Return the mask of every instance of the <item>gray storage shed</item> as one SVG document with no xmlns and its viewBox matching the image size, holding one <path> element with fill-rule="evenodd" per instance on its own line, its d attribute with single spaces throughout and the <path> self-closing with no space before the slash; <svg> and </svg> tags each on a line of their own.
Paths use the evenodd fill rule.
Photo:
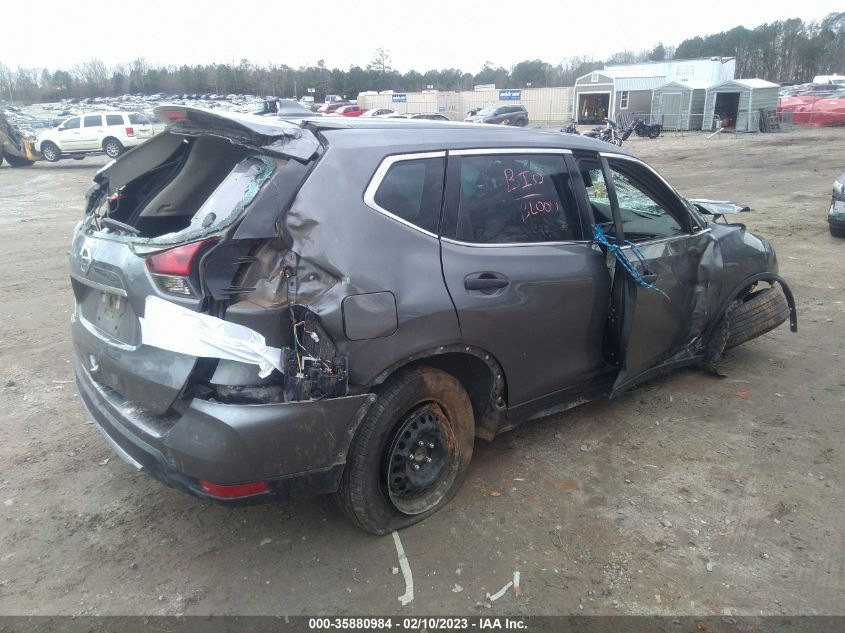
<svg viewBox="0 0 845 633">
<path fill-rule="evenodd" d="M 733 79 L 707 89 L 704 110 L 705 129 L 709 129 L 708 123 L 715 128 L 721 127 L 739 132 L 756 132 L 760 130 L 760 109 L 776 109 L 777 105 L 779 88 L 777 84 L 753 77 L 752 79 Z"/>
<path fill-rule="evenodd" d="M 705 104 L 706 92 L 708 85 L 704 82 L 680 82 L 674 81 L 663 84 L 653 90 L 651 105 L 651 122 L 662 124 L 663 128 L 667 130 L 701 130 Z"/>
</svg>

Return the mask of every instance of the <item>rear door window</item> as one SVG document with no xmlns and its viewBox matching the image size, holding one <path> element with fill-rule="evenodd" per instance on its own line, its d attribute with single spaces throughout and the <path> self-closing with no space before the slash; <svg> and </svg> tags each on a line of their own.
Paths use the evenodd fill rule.
<svg viewBox="0 0 845 633">
<path fill-rule="evenodd" d="M 460 190 L 457 236 L 460 241 L 488 244 L 505 244 L 574 241 L 583 238 L 576 200 L 564 156 L 555 154 L 492 154 L 476 156 L 462 156 L 461 161 Z"/>
<path fill-rule="evenodd" d="M 132 113 L 128 115 L 130 124 L 137 125 L 149 125 L 150 123 L 149 119 L 145 116 L 138 113 Z"/>
<path fill-rule="evenodd" d="M 443 185 L 445 157 L 401 160 L 393 163 L 380 183 L 373 197 L 374 204 L 380 209 L 408 223 L 432 233 L 438 233 Z"/>
<path fill-rule="evenodd" d="M 88 115 L 84 117 L 83 124 L 84 128 L 98 127 L 102 127 L 102 115 Z"/>
</svg>

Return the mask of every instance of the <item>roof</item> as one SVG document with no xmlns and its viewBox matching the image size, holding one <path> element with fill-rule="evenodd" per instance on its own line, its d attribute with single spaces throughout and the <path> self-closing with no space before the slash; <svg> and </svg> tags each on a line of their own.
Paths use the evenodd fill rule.
<svg viewBox="0 0 845 633">
<path fill-rule="evenodd" d="M 691 90 L 706 90 L 712 85 L 707 82 L 701 81 L 670 81 L 659 86 L 654 90 L 674 87 Z"/>
<path fill-rule="evenodd" d="M 736 59 L 735 57 L 729 56 L 711 56 L 709 57 L 687 58 L 676 58 L 660 60 L 648 61 L 633 62 L 625 64 L 614 64 L 610 66 L 611 69 L 615 69 L 624 67 L 643 66 L 651 64 L 676 63 L 703 61 L 719 61 L 722 63 Z"/>
<path fill-rule="evenodd" d="M 311 159 L 320 144 L 315 133 L 321 133 L 328 138 L 330 146 L 359 151 L 363 148 L 386 147 L 395 153 L 459 149 L 511 147 L 522 148 L 554 148 L 608 152 L 630 155 L 627 150 L 592 138 L 555 131 L 495 125 L 419 119 L 394 119 L 335 117 L 321 117 L 287 120 L 280 117 L 262 116 L 173 105 L 156 107 L 155 112 L 159 120 L 166 120 L 171 132 L 190 135 L 213 134 L 226 137 L 236 142 L 259 147 L 269 152 L 304 160 Z"/>
<path fill-rule="evenodd" d="M 640 77 L 617 77 L 614 82 L 615 87 L 617 91 L 653 90 L 653 89 L 666 83 L 666 76 L 662 76 Z"/>
<path fill-rule="evenodd" d="M 767 88 L 781 88 L 778 84 L 757 78 L 750 78 L 746 79 L 733 79 L 711 87 L 714 88 L 718 88 L 730 84 L 738 84 L 750 89 Z"/>
<path fill-rule="evenodd" d="M 508 147 L 549 148 L 610 152 L 630 155 L 627 150 L 589 137 L 562 133 L 557 131 L 473 123 L 451 122 L 422 119 L 372 119 L 351 118 L 345 121 L 331 120 L 327 117 L 303 120 L 303 128 L 319 131 L 325 135 L 331 147 L 351 149 L 380 146 L 388 147 L 395 153 L 457 149 Z"/>
</svg>

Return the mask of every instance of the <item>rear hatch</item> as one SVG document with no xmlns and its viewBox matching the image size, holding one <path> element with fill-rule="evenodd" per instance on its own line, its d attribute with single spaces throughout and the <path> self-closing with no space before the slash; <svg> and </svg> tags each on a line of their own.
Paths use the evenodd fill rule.
<svg viewBox="0 0 845 633">
<path fill-rule="evenodd" d="M 276 221 L 290 201 L 279 195 L 279 181 L 304 178 L 308 164 L 320 154 L 321 145 L 309 131 L 290 124 L 173 106 L 157 109 L 156 115 L 169 119 L 169 129 L 99 171 L 89 192 L 85 218 L 75 230 L 70 257 L 70 269 L 76 304 L 73 320 L 74 344 L 79 361 L 97 381 L 153 413 L 164 414 L 187 387 L 193 372 L 203 371 L 197 357 L 143 344 L 140 320 L 148 298 L 154 296 L 199 313 L 222 316 L 226 308 L 226 288 L 237 274 L 238 257 L 254 246 L 255 241 L 276 238 Z M 246 245 L 238 246 L 234 234 L 248 223 Z M 226 249 L 225 265 L 213 261 L 213 252 Z M 260 221 L 244 222 L 255 210 Z M 288 183 L 287 189 L 295 192 L 295 184 Z"/>
</svg>

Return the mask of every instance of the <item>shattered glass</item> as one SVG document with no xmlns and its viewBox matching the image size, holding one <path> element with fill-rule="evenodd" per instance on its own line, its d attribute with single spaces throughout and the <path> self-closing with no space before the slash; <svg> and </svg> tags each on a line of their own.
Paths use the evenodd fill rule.
<svg viewBox="0 0 845 633">
<path fill-rule="evenodd" d="M 177 232 L 165 234 L 149 240 L 150 242 L 185 241 L 189 241 L 220 229 L 233 222 L 254 199 L 265 182 L 269 179 L 276 167 L 276 161 L 268 156 L 257 154 L 240 161 L 226 178 L 221 182 L 192 218 L 188 227 Z"/>
</svg>

